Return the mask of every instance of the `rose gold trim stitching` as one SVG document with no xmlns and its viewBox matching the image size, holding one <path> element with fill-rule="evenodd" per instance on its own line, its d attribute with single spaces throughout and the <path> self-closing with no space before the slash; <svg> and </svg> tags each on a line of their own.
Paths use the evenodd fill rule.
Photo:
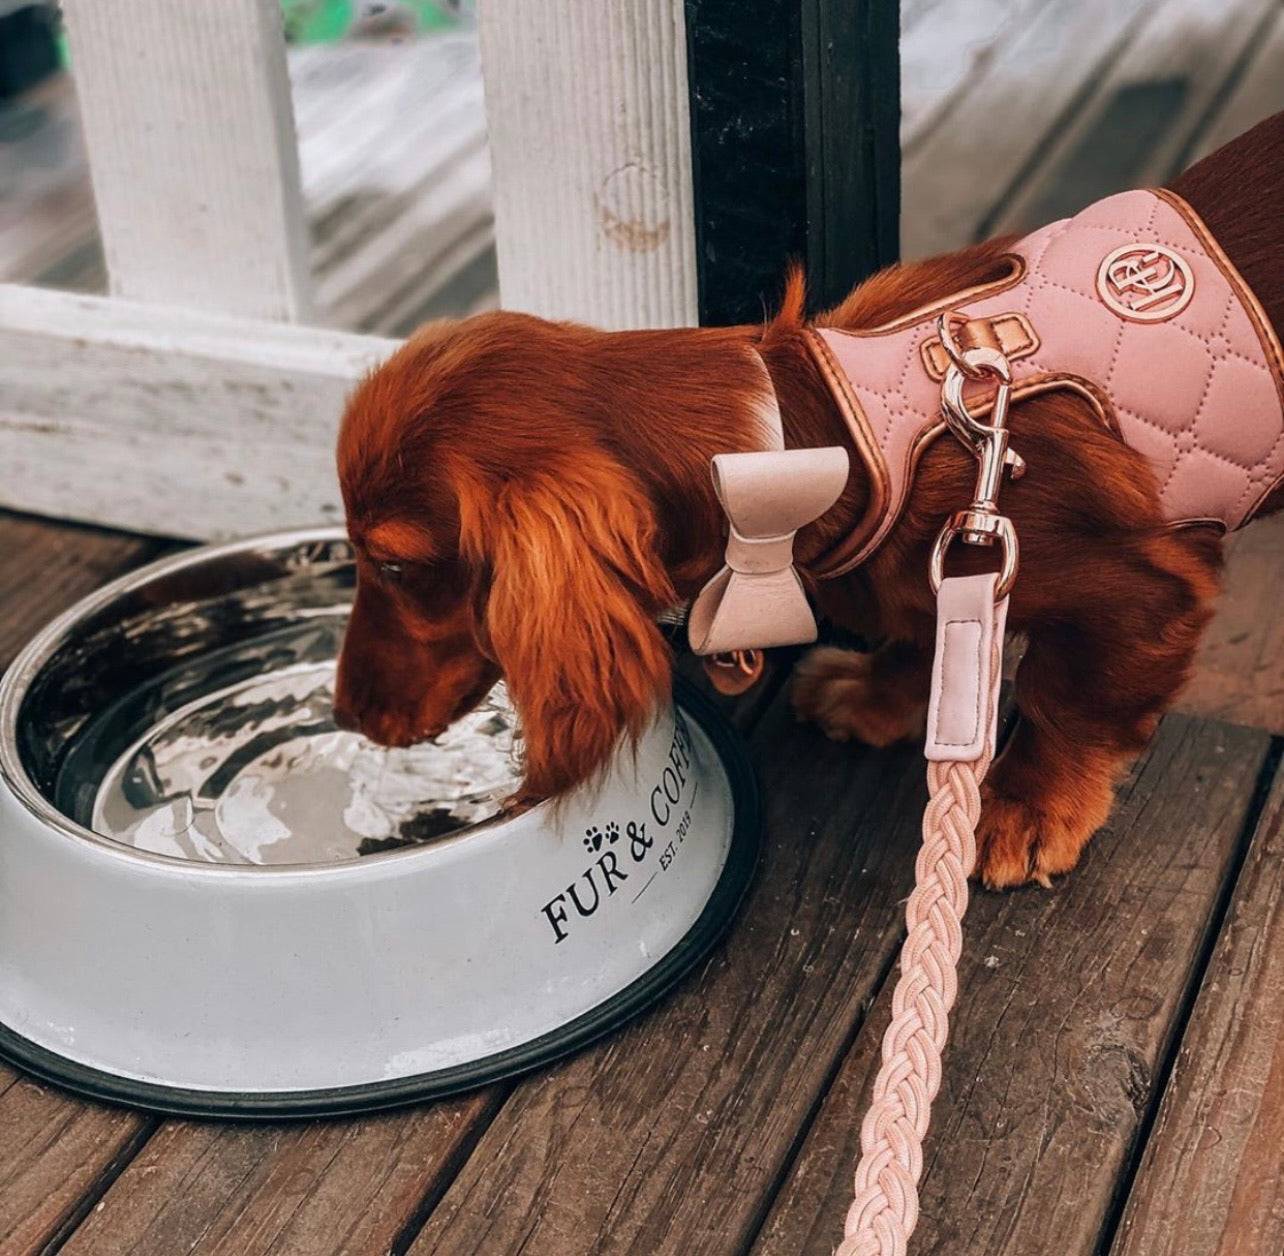
<svg viewBox="0 0 1284 1256">
<path fill-rule="evenodd" d="M 867 329 L 849 329 L 821 323 L 816 325 L 823 330 L 859 339 L 872 338 L 894 333 L 920 322 L 946 309 L 998 295 L 1016 286 L 1026 277 L 1027 261 L 1017 253 L 1000 254 L 1001 259 L 1011 264 L 1012 272 L 1008 277 L 947 294 L 891 322 Z"/>
<path fill-rule="evenodd" d="M 1284 419 L 1284 348 L 1258 299 L 1196 211 L 1183 198 L 1166 188 L 1152 189 L 1155 195 L 1170 205 L 1185 221 L 1238 296 L 1247 313 L 1257 335 L 1265 357 L 1271 367 L 1282 415 Z M 1244 527 L 1284 480 L 1283 474 L 1254 501 L 1238 525 Z"/>
<path fill-rule="evenodd" d="M 1169 521 L 1165 525 L 1168 530 L 1172 531 L 1187 528 L 1211 526 L 1217 528 L 1224 536 L 1229 530 L 1225 521 L 1208 517 L 1194 517 L 1189 519 Z"/>
<path fill-rule="evenodd" d="M 1216 264 L 1241 300 L 1257 333 L 1265 356 L 1273 369 L 1274 380 L 1282 411 L 1284 411 L 1284 350 L 1258 299 L 1197 213 L 1183 198 L 1165 188 L 1151 189 L 1155 195 L 1170 205 L 1186 222 L 1212 260 Z"/>
<path fill-rule="evenodd" d="M 1239 526 L 1243 527 L 1254 518 L 1257 512 L 1273 494 L 1284 486 L 1284 473 L 1282 473 L 1256 498 L 1249 508 Z"/>
<path fill-rule="evenodd" d="M 927 419 L 908 447 L 901 500 L 890 503 L 890 486 L 881 449 L 872 441 L 867 419 L 826 343 L 812 331 L 813 351 L 862 456 L 875 478 L 870 505 L 856 532 L 830 554 L 815 575 L 828 580 L 848 573 L 867 559 L 887 537 L 903 513 L 922 454 L 945 428 L 940 422 Z M 1256 297 L 1197 214 L 1183 199 L 1166 189 L 1152 189 L 1152 193 L 1169 204 L 1182 217 L 1245 306 L 1272 371 L 1281 408 L 1284 412 L 1284 349 Z M 948 295 L 887 324 L 872 329 L 856 330 L 825 326 L 825 330 L 860 340 L 901 330 L 947 308 L 1000 293 L 1018 284 L 1025 277 L 1026 263 L 1018 254 L 1007 255 L 1014 268 L 1011 277 Z M 1028 377 L 1013 387 L 1012 402 L 1064 388 L 1084 398 L 1107 429 L 1121 439 L 1117 418 L 1108 399 L 1098 386 L 1082 376 L 1047 374 Z M 1266 500 L 1284 484 L 1284 474 L 1265 489 L 1244 516 L 1246 524 Z M 930 351 L 940 343 L 934 338 L 919 347 L 924 368 L 935 380 L 943 377 L 934 370 Z M 1225 521 L 1199 518 L 1170 521 L 1168 527 L 1216 526 L 1226 531 Z M 993 403 L 980 402 L 973 413 L 983 418 Z M 889 508 L 881 519 L 875 508 L 882 502 Z M 1037 350 L 1037 335 L 1030 326 L 1036 347 L 1019 355 L 1028 356 Z M 989 320 L 994 323 L 1007 315 L 999 315 Z"/>
<path fill-rule="evenodd" d="M 821 580 L 846 571 L 846 556 L 863 545 L 864 541 L 877 526 L 889 506 L 890 479 L 882 451 L 849 382 L 834 358 L 828 346 L 815 329 L 808 328 L 804 337 L 831 392 L 838 404 L 849 433 L 870 476 L 869 502 L 857 529 L 811 567 L 811 573 Z M 834 571 L 829 564 L 836 562 L 840 570 Z"/>
<path fill-rule="evenodd" d="M 890 511 L 890 480 L 883 454 L 857 398 L 818 330 L 864 339 L 890 334 L 915 324 L 948 307 L 995 296 L 1018 285 L 1026 277 L 1027 261 L 1020 254 L 1008 253 L 1001 256 L 1009 264 L 1010 273 L 1003 278 L 944 295 L 891 322 L 869 329 L 845 329 L 822 323 L 808 330 L 807 340 L 863 459 L 872 476 L 870 503 L 856 531 L 811 568 L 817 579 L 831 579 L 845 574 L 859 565 L 885 536 L 900 514 L 911 483 L 907 476 L 903 500 Z M 911 455 L 922 438 L 922 433 L 911 446 Z M 907 472 L 911 475 L 915 464 L 912 460 Z M 890 515 L 885 527 L 879 525 Z"/>
</svg>

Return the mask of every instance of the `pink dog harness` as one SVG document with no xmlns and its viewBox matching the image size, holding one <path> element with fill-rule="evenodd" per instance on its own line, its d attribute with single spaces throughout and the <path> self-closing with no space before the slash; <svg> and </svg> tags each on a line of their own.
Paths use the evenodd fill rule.
<svg viewBox="0 0 1284 1256">
<path fill-rule="evenodd" d="M 872 485 L 870 508 L 848 543 L 824 563 L 822 578 L 848 572 L 873 552 L 900 517 L 922 449 L 947 426 L 978 459 L 973 502 L 943 522 L 928 574 L 937 598 L 937 631 L 925 741 L 929 794 L 889 1025 L 860 1137 L 861 1150 L 838 1256 L 904 1256 L 918 1216 L 923 1143 L 942 1068 L 981 808 L 981 784 L 994 757 L 1004 624 L 1017 564 L 1016 530 L 996 506 L 1005 471 L 1016 477 L 1025 466 L 1008 445 L 1007 410 L 1020 397 L 1055 388 L 1072 388 L 1091 402 L 1100 420 L 1152 462 L 1168 521 L 1240 527 L 1284 476 L 1284 374 L 1279 343 L 1253 296 L 1189 207 L 1168 193 L 1136 192 L 1114 197 L 1018 242 L 1006 279 L 941 301 L 889 326 L 864 332 L 819 329 L 809 337 Z M 690 612 L 689 631 L 696 653 L 731 653 L 711 663 L 755 674 L 745 657 L 754 647 L 815 639 L 815 624 L 792 559 L 794 532 L 829 509 L 842 491 L 849 465 L 846 449 L 786 450 L 774 396 L 766 411 L 767 450 L 713 458 L 714 484 L 731 524 L 725 566 L 701 592 Z M 1002 543 L 1002 568 L 996 575 L 944 578 L 943 555 L 955 537 L 974 545 Z"/>
<path fill-rule="evenodd" d="M 1072 389 L 1090 402 L 1103 423 L 1149 460 L 1158 479 L 1164 515 L 1173 524 L 1206 523 L 1238 529 L 1284 477 L 1284 353 L 1257 300 L 1191 208 L 1168 191 L 1135 191 L 1111 197 L 1022 239 L 1010 251 L 1011 273 L 999 281 L 945 298 L 891 324 L 867 331 L 815 330 L 808 337 L 872 485 L 868 512 L 850 539 L 816 573 L 826 579 L 851 571 L 874 552 L 901 516 L 922 451 L 944 430 L 941 387 L 951 360 L 936 329 L 939 315 L 950 310 L 955 343 L 951 348 L 997 350 L 1011 367 L 1011 401 L 1053 389 Z M 703 654 L 814 640 L 815 626 L 792 564 L 792 534 L 836 501 L 834 451 L 786 451 L 774 440 L 775 452 L 715 457 L 715 482 L 731 523 L 726 566 L 700 594 L 690 618 L 693 649 Z M 987 409 L 982 393 L 964 393 L 977 417 Z M 803 452 L 814 456 L 806 468 L 795 457 Z M 813 478 L 822 464 L 824 485 Z"/>
</svg>

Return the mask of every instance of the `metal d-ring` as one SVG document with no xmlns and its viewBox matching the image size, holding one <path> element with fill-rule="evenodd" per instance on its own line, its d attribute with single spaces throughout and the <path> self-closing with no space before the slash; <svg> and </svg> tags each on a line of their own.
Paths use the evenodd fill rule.
<svg viewBox="0 0 1284 1256">
<path fill-rule="evenodd" d="M 976 368 L 966 359 L 965 352 L 954 337 L 954 322 L 966 323 L 966 317 L 954 311 L 948 310 L 941 313 L 937 319 L 937 331 L 940 342 L 950 361 L 968 378 L 978 380 L 984 377 L 984 372 Z"/>
<path fill-rule="evenodd" d="M 997 541 L 1002 546 L 1002 559 L 995 594 L 996 601 L 1008 596 L 1015 582 L 1019 568 L 1019 546 L 1015 530 L 1009 518 L 996 513 L 990 514 L 968 510 L 956 512 L 938 534 L 932 550 L 929 568 L 929 577 L 933 595 L 939 594 L 944 577 L 945 556 L 955 536 L 961 537 L 966 543 L 992 545 Z M 983 541 L 973 540 L 977 535 L 984 535 L 987 539 Z"/>
</svg>

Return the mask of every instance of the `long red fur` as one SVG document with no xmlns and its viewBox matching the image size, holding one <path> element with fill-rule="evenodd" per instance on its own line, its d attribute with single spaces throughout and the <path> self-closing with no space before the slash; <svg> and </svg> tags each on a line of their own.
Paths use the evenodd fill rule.
<svg viewBox="0 0 1284 1256">
<path fill-rule="evenodd" d="M 610 333 L 503 312 L 425 327 L 353 392 L 341 429 L 337 456 L 351 535 L 358 555 L 358 594 L 340 666 L 336 716 L 385 744 L 406 744 L 434 734 L 475 703 L 503 671 L 526 731 L 525 800 L 559 794 L 598 774 L 623 736 L 637 735 L 670 683 L 670 653 L 654 622 L 658 611 L 695 593 L 721 562 L 724 523 L 707 472 L 713 453 L 755 448 L 765 361 L 793 447 L 845 440 L 832 400 L 803 341 L 804 279 L 792 275 L 778 315 L 764 327 Z M 1067 871 L 1110 808 L 1113 782 L 1184 682 L 1216 590 L 1221 541 L 1210 529 L 1165 527 L 1154 478 L 1143 458 L 1105 431 L 1075 394 L 1050 394 L 1026 400 L 1012 414 L 1013 439 L 1031 473 L 1005 489 L 1003 504 L 1021 536 L 1022 565 L 1009 622 L 1030 641 L 1016 681 L 1019 727 L 990 776 L 980 839 L 980 873 L 990 885 L 1013 885 Z M 882 744 L 918 733 L 925 704 L 934 611 L 924 572 L 939 522 L 971 495 L 975 464 L 953 441 L 939 439 L 925 454 L 905 513 L 879 552 L 853 575 L 811 589 L 829 619 L 886 644 L 869 656 L 822 648 L 805 658 L 794 681 L 795 706 L 833 735 Z M 1277 192 L 1284 192 L 1284 114 L 1202 162 L 1174 185 L 1201 213 L 1277 324 L 1284 318 L 1284 267 L 1272 197 L 1233 173 L 1268 170 Z M 849 328 L 876 326 L 997 273 L 1004 241 L 876 274 L 819 322 Z M 798 537 L 803 567 L 850 531 L 863 510 L 868 486 L 855 474 L 836 508 Z"/>
</svg>

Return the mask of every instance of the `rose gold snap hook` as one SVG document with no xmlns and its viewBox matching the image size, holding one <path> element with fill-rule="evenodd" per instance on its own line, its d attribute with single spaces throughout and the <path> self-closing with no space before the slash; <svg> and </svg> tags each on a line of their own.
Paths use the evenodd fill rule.
<svg viewBox="0 0 1284 1256">
<path fill-rule="evenodd" d="M 971 546 L 1001 546 L 1002 560 L 995 597 L 1007 597 L 1016 578 L 1019 559 L 1017 538 L 1010 520 L 998 512 L 997 501 L 1005 469 L 1016 480 L 1026 471 L 1024 461 L 1008 447 L 1009 433 L 1006 424 L 1011 392 L 1011 370 L 1007 357 L 1000 351 L 982 346 L 959 351 L 952 337 L 948 311 L 937 318 L 938 331 L 952 360 L 942 384 L 942 414 L 950 430 L 977 459 L 977 478 L 973 501 L 967 509 L 955 512 L 938 535 L 931 556 L 929 575 L 932 591 L 938 594 L 944 577 L 945 555 L 955 537 Z M 996 384 L 988 425 L 974 417 L 964 396 L 965 377 L 991 376 Z"/>
</svg>

